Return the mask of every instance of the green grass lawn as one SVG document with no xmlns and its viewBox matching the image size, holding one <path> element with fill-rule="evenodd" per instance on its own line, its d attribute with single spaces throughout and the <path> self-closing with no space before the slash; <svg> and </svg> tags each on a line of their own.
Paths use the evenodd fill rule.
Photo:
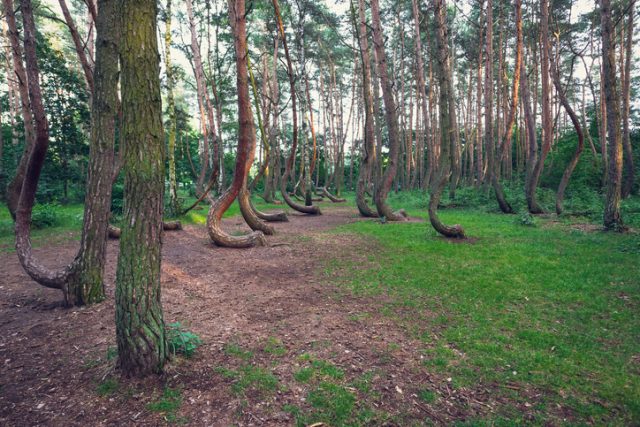
<svg viewBox="0 0 640 427">
<path fill-rule="evenodd" d="M 425 366 L 450 378 L 455 387 L 487 386 L 514 402 L 531 403 L 542 421 L 553 405 L 560 404 L 578 422 L 640 424 L 640 235 L 634 234 L 622 235 L 597 231 L 585 232 L 571 227 L 570 223 L 538 219 L 535 226 L 523 226 L 519 216 L 451 209 L 441 211 L 441 218 L 448 223 L 461 223 L 474 243 L 452 243 L 437 236 L 428 223 L 380 224 L 376 222 L 359 222 L 342 227 L 335 232 L 356 232 L 377 241 L 369 256 L 371 269 L 350 268 L 349 263 L 337 258 L 330 268 L 341 268 L 346 274 L 345 282 L 358 292 L 389 291 L 393 301 L 384 311 L 422 340 Z M 524 421 L 518 410 L 502 407 L 496 418 Z M 424 210 L 410 210 L 410 215 L 425 217 Z"/>
</svg>

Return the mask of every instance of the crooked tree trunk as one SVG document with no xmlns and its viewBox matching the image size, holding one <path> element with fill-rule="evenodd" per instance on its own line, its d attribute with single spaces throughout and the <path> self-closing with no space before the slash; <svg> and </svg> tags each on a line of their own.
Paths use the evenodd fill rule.
<svg viewBox="0 0 640 427">
<path fill-rule="evenodd" d="M 221 225 L 222 216 L 246 186 L 248 167 L 252 164 L 255 152 L 255 130 L 249 93 L 245 5 L 244 0 L 235 0 L 234 4 L 229 1 L 229 18 L 233 31 L 237 73 L 238 112 L 239 124 L 238 144 L 234 176 L 231 186 L 212 204 L 207 219 L 207 225 L 208 233 L 212 241 L 219 246 L 238 248 L 252 247 L 258 245 L 266 245 L 266 240 L 262 231 L 255 231 L 245 236 L 232 236 L 222 230 Z M 252 211 L 246 208 L 244 213 Z M 248 192 L 244 191 L 247 198 Z M 241 206 L 246 204 L 241 202 Z"/>
<path fill-rule="evenodd" d="M 465 238 L 464 229 L 459 225 L 448 226 L 442 223 L 437 214 L 437 210 L 441 195 L 449 179 L 451 168 L 452 132 L 455 128 L 455 108 L 452 91 L 450 62 L 448 47 L 448 34 L 446 20 L 446 6 L 443 0 L 433 0 L 436 28 L 436 36 L 438 72 L 438 78 L 440 86 L 440 133 L 441 137 L 440 156 L 440 165 L 436 180 L 433 186 L 429 202 L 429 217 L 432 225 L 436 231 L 446 237 L 453 238 Z"/>
<path fill-rule="evenodd" d="M 85 49 L 85 44 L 82 40 L 65 0 L 59 0 L 59 4 L 63 13 L 64 18 L 71 35 L 77 55 L 82 67 L 86 83 L 89 91 L 93 94 L 94 86 L 94 70 L 89 62 L 90 60 Z"/>
<path fill-rule="evenodd" d="M 172 0 L 167 0 L 167 4 L 165 10 L 166 17 L 165 38 L 165 67 L 167 82 L 167 112 L 169 117 L 167 157 L 169 170 L 169 195 L 170 199 L 169 206 L 171 215 L 179 215 L 181 211 L 180 203 L 178 197 L 175 156 L 175 149 L 177 129 L 177 124 L 174 94 L 174 90 L 175 84 L 171 58 L 171 51 L 172 37 L 171 33 L 172 25 Z"/>
<path fill-rule="evenodd" d="M 363 82 L 363 94 L 365 110 L 364 137 L 362 163 L 359 170 L 358 180 L 356 186 L 356 204 L 361 215 L 365 217 L 378 217 L 377 213 L 371 209 L 368 204 L 365 195 L 368 178 L 372 176 L 372 166 L 376 161 L 376 152 L 374 132 L 374 117 L 373 96 L 371 86 L 372 82 L 369 49 L 367 37 L 367 26 L 366 22 L 364 0 L 359 0 L 358 15 L 358 21 L 356 24 L 356 19 L 353 2 L 351 2 L 351 10 L 355 28 L 357 33 L 362 64 Z"/>
<path fill-rule="evenodd" d="M 49 130 L 42 98 L 35 44 L 35 29 L 31 0 L 22 0 L 21 4 L 23 17 L 26 72 L 29 84 L 30 103 L 36 128 L 36 139 L 29 156 L 22 187 L 16 211 L 16 251 L 23 267 L 32 279 L 41 285 L 62 290 L 66 305 L 79 305 L 97 302 L 104 298 L 103 276 L 106 254 L 107 229 L 111 197 L 111 177 L 114 152 L 115 122 L 117 99 L 117 58 L 115 12 L 114 1 L 104 0 L 104 12 L 96 23 L 99 29 L 96 70 L 99 78 L 93 99 L 90 161 L 81 247 L 73 262 L 64 268 L 54 272 L 42 266 L 32 253 L 30 234 L 31 215 L 40 174 L 43 167 L 49 141 Z"/>
<path fill-rule="evenodd" d="M 398 120 L 397 115 L 396 104 L 393 95 L 393 85 L 387 69 L 386 58 L 378 0 L 371 0 L 372 25 L 374 45 L 376 53 L 378 74 L 382 85 L 382 91 L 385 110 L 385 117 L 388 129 L 389 143 L 389 149 L 388 166 L 378 183 L 375 190 L 374 199 L 379 216 L 384 218 L 388 221 L 401 221 L 406 219 L 404 216 L 395 214 L 387 204 L 386 200 L 396 175 L 398 166 L 399 138 Z"/>
<path fill-rule="evenodd" d="M 17 167 L 14 178 L 9 182 L 6 191 L 7 206 L 14 220 L 16 216 L 16 211 L 27 166 L 33 146 L 35 143 L 36 133 L 29 95 L 27 74 L 23 62 L 23 53 L 18 33 L 15 17 L 14 5 L 13 0 L 3 0 L 4 12 L 8 30 L 8 36 L 11 47 L 11 57 L 20 99 L 22 117 L 24 126 L 25 140 L 24 150 Z"/>
<path fill-rule="evenodd" d="M 515 123 L 518 104 L 519 90 L 521 74 L 521 68 L 523 52 L 523 44 L 522 21 L 521 0 L 515 0 L 514 7 L 516 30 L 516 59 L 514 69 L 514 73 L 512 91 L 512 103 L 510 109 L 504 134 L 501 137 L 499 143 L 500 153 L 498 158 L 494 165 L 494 169 L 506 160 L 504 159 L 509 159 L 508 152 L 511 147 L 511 143 L 513 128 Z M 497 201 L 503 213 L 514 213 L 513 209 L 506 199 L 498 175 L 495 169 L 491 172 L 491 178 Z"/>
<path fill-rule="evenodd" d="M 290 92 L 292 107 L 293 131 L 291 151 L 286 163 L 284 174 L 282 177 L 280 187 L 282 196 L 286 203 L 293 209 L 302 213 L 317 215 L 321 214 L 319 207 L 315 206 L 305 206 L 295 203 L 288 194 L 287 187 L 294 165 L 298 136 L 297 112 L 295 83 L 294 74 L 286 38 L 284 27 L 280 11 L 278 0 L 272 0 L 275 15 L 286 58 L 287 66 L 287 72 L 290 85 Z"/>
<path fill-rule="evenodd" d="M 128 376 L 141 376 L 161 372 L 168 355 L 161 299 L 160 275 L 161 271 L 162 221 L 165 165 L 164 160 L 164 135 L 162 121 L 159 58 L 156 23 L 157 5 L 156 0 L 121 0 L 120 7 L 122 31 L 120 51 L 123 119 L 124 159 L 125 184 L 124 199 L 124 216 L 116 278 L 116 333 L 120 369 Z"/>
<path fill-rule="evenodd" d="M 613 30 L 610 0 L 601 0 L 600 12 L 601 18 L 602 51 L 603 71 L 603 85 L 605 98 L 608 140 L 608 154 L 609 162 L 606 186 L 606 197 L 604 215 L 604 225 L 606 229 L 620 231 L 625 229 L 620 212 L 622 169 L 622 141 L 619 123 L 620 113 L 620 103 L 617 89 L 615 51 L 613 41 Z"/>
<path fill-rule="evenodd" d="M 96 45 L 94 73 L 94 92 L 92 98 L 92 111 L 91 140 L 82 236 L 79 252 L 72 269 L 68 284 L 68 301 L 75 305 L 94 303 L 105 298 L 103 277 L 106 260 L 106 242 L 108 222 L 111 206 L 112 184 L 112 167 L 115 156 L 114 152 L 116 128 L 116 118 L 119 109 L 118 88 L 119 71 L 118 60 L 119 29 L 116 21 L 118 0 L 98 0 L 100 12 L 96 19 Z"/>
<path fill-rule="evenodd" d="M 571 176 L 577 165 L 584 147 L 584 134 L 579 120 L 568 100 L 565 93 L 562 88 L 560 80 L 559 69 L 559 65 L 555 64 L 553 67 L 552 77 L 559 99 L 569 116 L 576 131 L 578 142 L 576 149 L 572 157 L 566 167 L 562 177 L 557 191 L 555 207 L 558 216 L 562 213 L 563 209 L 562 205 L 565 191 L 569 183 Z"/>
</svg>

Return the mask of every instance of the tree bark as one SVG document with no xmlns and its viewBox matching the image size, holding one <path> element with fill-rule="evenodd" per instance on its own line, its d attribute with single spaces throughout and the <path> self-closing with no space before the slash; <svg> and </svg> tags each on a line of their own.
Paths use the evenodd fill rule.
<svg viewBox="0 0 640 427">
<path fill-rule="evenodd" d="M 514 5 L 515 12 L 516 38 L 516 59 L 514 69 L 514 73 L 512 91 L 512 103 L 510 109 L 504 134 L 501 137 L 498 144 L 500 153 L 494 166 L 497 167 L 508 158 L 508 152 L 511 148 L 511 142 L 513 127 L 515 123 L 518 103 L 520 79 L 523 50 L 522 17 L 521 4 L 521 0 L 515 0 Z M 513 209 L 507 201 L 496 171 L 494 169 L 491 179 L 498 203 L 503 213 L 514 213 Z"/>
<path fill-rule="evenodd" d="M 440 106 L 439 104 L 441 141 L 440 148 L 440 167 L 433 186 L 429 202 L 429 217 L 432 225 L 436 231 L 446 237 L 453 238 L 465 238 L 464 229 L 459 225 L 448 226 L 442 223 L 437 214 L 437 210 L 440 198 L 449 179 L 451 168 L 453 139 L 452 131 L 456 129 L 455 122 L 455 107 L 452 89 L 452 75 L 448 47 L 448 34 L 446 20 L 446 6 L 444 0 L 433 0 L 436 28 L 437 62 L 438 77 L 440 88 Z"/>
<path fill-rule="evenodd" d="M 541 18 L 540 29 L 542 37 L 541 54 L 541 86 L 542 126 L 543 141 L 540 154 L 526 184 L 527 188 L 526 194 L 529 212 L 533 214 L 539 214 L 544 212 L 542 208 L 537 202 L 536 193 L 538 184 L 544 165 L 547 155 L 550 150 L 553 138 L 553 124 L 551 114 L 551 104 L 550 99 L 551 87 L 549 82 L 550 66 L 550 62 L 549 55 L 550 51 L 549 36 L 549 0 L 540 0 Z"/>
<path fill-rule="evenodd" d="M 620 128 L 620 103 L 617 89 L 615 52 L 610 0 L 601 0 L 600 8 L 602 45 L 603 77 L 603 86 L 607 116 L 608 150 L 609 164 L 606 185 L 606 197 L 604 215 L 604 227 L 608 230 L 621 231 L 625 229 L 620 212 L 623 150 Z"/>
<path fill-rule="evenodd" d="M 94 87 L 94 70 L 90 63 L 90 59 L 87 54 L 84 44 L 78 31 L 72 16 L 68 8 L 65 0 L 59 0 L 59 4 L 63 13 L 64 18 L 71 35 L 77 55 L 82 67 L 86 83 L 90 93 L 93 93 Z"/>
<path fill-rule="evenodd" d="M 124 194 L 124 217 L 116 279 L 116 334 L 120 368 L 126 376 L 141 376 L 161 372 L 168 355 L 161 301 L 161 262 L 163 201 L 165 168 L 164 159 L 164 136 L 162 118 L 159 59 L 156 22 L 157 2 L 153 0 L 121 0 L 120 8 L 122 28 L 120 49 L 123 120 L 123 138 L 126 142 L 124 156 L 125 187 Z"/>
<path fill-rule="evenodd" d="M 295 155 L 297 147 L 298 132 L 296 98 L 295 81 L 294 74 L 288 47 L 283 23 L 278 2 L 278 0 L 272 0 L 275 15 L 286 58 L 287 66 L 287 70 L 290 86 L 292 109 L 293 131 L 291 151 L 286 163 L 284 174 L 282 178 L 280 187 L 282 196 L 286 203 L 293 209 L 303 213 L 317 215 L 321 214 L 319 207 L 315 206 L 306 206 L 300 205 L 294 202 L 289 195 L 287 189 L 288 182 L 291 176 L 292 169 L 294 168 Z"/>
<path fill-rule="evenodd" d="M 263 231 L 256 231 L 244 236 L 233 236 L 222 231 L 221 225 L 222 216 L 242 191 L 245 200 L 241 202 L 241 206 L 245 205 L 243 216 L 251 213 L 250 209 L 246 209 L 248 202 L 248 193 L 246 189 L 247 176 L 249 167 L 253 162 L 256 144 L 255 135 L 255 129 L 249 93 L 246 28 L 245 4 L 244 0 L 229 0 L 229 17 L 233 32 L 237 72 L 236 70 L 237 82 L 239 129 L 236 160 L 234 177 L 231 186 L 217 199 L 212 204 L 207 217 L 207 225 L 208 233 L 212 241 L 219 246 L 225 247 L 244 248 L 259 245 L 267 245 Z M 261 223 L 257 217 L 251 217 L 248 221 L 251 227 Z M 249 220 L 258 220 L 254 223 L 249 222 Z"/>
<path fill-rule="evenodd" d="M 83 220 L 83 229 L 79 253 L 76 258 L 69 278 L 66 299 L 69 304 L 77 305 L 88 304 L 100 301 L 105 298 L 104 283 L 104 270 L 106 262 L 106 246 L 108 222 L 111 208 L 112 183 L 111 179 L 114 154 L 116 127 L 115 122 L 119 107 L 118 92 L 119 69 L 118 64 L 118 41 L 119 29 L 116 21 L 118 0 L 97 0 L 100 11 L 96 20 L 96 56 L 93 74 L 95 78 L 92 109 L 91 140 L 86 195 Z"/>
<path fill-rule="evenodd" d="M 16 23 L 13 0 L 3 0 L 5 18 L 8 28 L 9 42 L 11 46 L 11 54 L 15 76 L 17 80 L 17 86 L 20 97 L 21 111 L 23 120 L 25 137 L 25 143 L 23 153 L 17 166 L 14 178 L 9 182 L 6 192 L 7 206 L 13 218 L 15 219 L 16 211 L 27 166 L 33 146 L 35 143 L 36 134 L 32 110 L 29 97 L 28 80 L 23 60 L 23 54 Z"/>
<path fill-rule="evenodd" d="M 632 193 L 635 179 L 635 173 L 632 147 L 630 137 L 630 93 L 631 71 L 631 66 L 633 58 L 633 39 L 635 6 L 635 0 L 630 0 L 628 16 L 626 48 L 626 55 L 624 67 L 624 79 L 622 83 L 623 108 L 622 115 L 623 133 L 622 140 L 624 152 L 624 167 L 625 175 L 622 187 L 622 197 L 626 198 Z"/>
<path fill-rule="evenodd" d="M 379 215 L 368 205 L 365 194 L 367 183 L 367 178 L 371 177 L 372 170 L 372 166 L 376 161 L 376 155 L 374 129 L 374 121 L 373 96 L 371 86 L 371 65 L 367 35 L 367 26 L 366 22 L 364 0 L 358 0 L 358 12 L 357 23 L 353 2 L 351 2 L 351 8 L 354 24 L 357 34 L 362 65 L 363 86 L 362 84 L 365 113 L 363 154 L 356 186 L 356 204 L 361 215 L 365 217 L 376 217 Z"/>
<path fill-rule="evenodd" d="M 181 210 L 180 204 L 178 196 L 175 156 L 175 150 L 177 130 L 177 123 L 174 94 L 175 80 L 173 71 L 171 58 L 172 30 L 172 0 L 167 0 L 165 11 L 166 16 L 165 33 L 165 66 L 167 82 L 167 112 L 169 117 L 167 157 L 169 170 L 169 198 L 170 214 L 176 216 L 180 214 Z"/>
<path fill-rule="evenodd" d="M 554 64 L 552 74 L 553 82 L 560 100 L 571 120 L 577 134 L 578 142 L 576 149 L 572 157 L 566 167 L 562 177 L 557 191 L 555 207 L 557 215 L 560 215 L 563 210 L 563 204 L 564 194 L 570 180 L 571 176 L 577 165 L 584 147 L 584 134 L 579 120 L 568 100 L 565 93 L 562 89 L 560 78 L 559 64 Z"/>
<path fill-rule="evenodd" d="M 371 0 L 372 23 L 374 46 L 377 57 L 377 65 L 378 73 L 382 86 L 382 91 L 385 110 L 385 117 L 388 129 L 389 143 L 389 147 L 388 166 L 378 183 L 375 190 L 374 199 L 379 216 L 384 218 L 388 221 L 399 221 L 407 219 L 404 216 L 395 214 L 386 203 L 387 196 L 390 190 L 397 171 L 399 146 L 400 143 L 396 105 L 393 95 L 393 85 L 387 67 L 384 44 L 378 0 Z"/>
</svg>

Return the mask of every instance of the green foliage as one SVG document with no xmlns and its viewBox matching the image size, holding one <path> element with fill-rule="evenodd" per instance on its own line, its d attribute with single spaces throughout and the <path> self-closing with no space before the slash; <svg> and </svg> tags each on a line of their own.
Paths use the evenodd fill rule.
<svg viewBox="0 0 640 427">
<path fill-rule="evenodd" d="M 32 212 L 32 218 L 31 223 L 34 228 L 39 229 L 56 226 L 61 224 L 62 218 L 60 214 L 59 207 L 57 204 L 43 204 L 35 206 Z"/>
<path fill-rule="evenodd" d="M 527 212 L 522 212 L 518 217 L 516 222 L 520 225 L 531 227 L 535 227 L 536 223 L 535 219 L 531 213 Z"/>
<path fill-rule="evenodd" d="M 167 325 L 167 342 L 170 352 L 175 355 L 180 354 L 188 358 L 192 356 L 197 348 L 203 343 L 200 337 L 192 332 L 185 330 L 179 322 L 175 322 Z"/>
</svg>

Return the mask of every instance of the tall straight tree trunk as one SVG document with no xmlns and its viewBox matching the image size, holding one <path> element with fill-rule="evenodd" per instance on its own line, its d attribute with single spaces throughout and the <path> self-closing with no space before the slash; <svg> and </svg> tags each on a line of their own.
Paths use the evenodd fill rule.
<svg viewBox="0 0 640 427">
<path fill-rule="evenodd" d="M 389 221 L 397 221 L 407 219 L 402 215 L 393 212 L 386 202 L 387 196 L 390 190 L 397 171 L 399 146 L 399 134 L 396 104 L 393 95 L 393 85 L 388 71 L 387 66 L 378 0 L 371 0 L 371 8 L 374 46 L 376 51 L 378 73 L 382 86 L 382 90 L 389 141 L 389 150 L 388 165 L 376 188 L 374 198 L 377 210 L 379 215 Z"/>
<path fill-rule="evenodd" d="M 8 28 L 8 33 L 14 72 L 16 77 L 18 90 L 20 97 L 21 111 L 23 120 L 25 136 L 25 143 L 23 153 L 17 166 L 14 178 L 10 181 L 7 187 L 7 206 L 14 219 L 19 199 L 28 161 L 35 142 L 36 135 L 34 121 L 29 96 L 27 75 L 23 61 L 23 54 L 18 33 L 15 17 L 14 5 L 13 0 L 3 0 L 5 18 Z"/>
<path fill-rule="evenodd" d="M 486 22 L 487 26 L 485 44 L 486 57 L 485 68 L 484 102 L 485 116 L 485 139 L 487 170 L 487 178 L 484 182 L 485 186 L 492 184 L 495 173 L 495 156 L 493 106 L 494 93 L 493 88 L 493 17 L 493 0 L 488 0 L 486 8 Z"/>
<path fill-rule="evenodd" d="M 430 132 L 428 127 L 429 121 L 429 111 L 427 103 L 425 77 L 424 79 L 425 73 L 421 40 L 420 23 L 420 16 L 417 0 L 412 0 L 412 6 L 414 22 L 414 32 L 416 56 L 416 81 L 418 94 L 416 100 L 422 103 L 421 104 L 420 110 L 422 114 L 422 128 L 427 139 Z M 428 147 L 427 155 L 430 159 L 428 162 L 431 168 L 435 164 L 434 157 L 434 150 L 430 147 Z M 424 170 L 423 157 L 421 154 L 420 167 L 419 165 L 420 170 Z"/>
<path fill-rule="evenodd" d="M 156 0 L 121 0 L 120 8 L 122 28 L 120 49 L 123 121 L 123 138 L 126 142 L 124 156 L 125 189 L 124 194 L 124 216 L 116 278 L 116 334 L 120 368 L 126 376 L 141 376 L 161 372 L 168 355 L 161 299 L 161 260 L 163 197 L 165 169 L 164 156 L 164 136 L 163 132 L 156 22 L 157 4 Z"/>
<path fill-rule="evenodd" d="M 200 45 L 198 41 L 195 19 L 193 9 L 192 0 L 186 0 L 186 6 L 189 23 L 191 38 L 191 46 L 193 57 L 194 72 L 196 80 L 196 88 L 199 104 L 204 113 L 203 117 L 205 133 L 205 139 L 203 149 L 202 162 L 203 162 L 197 183 L 198 191 L 202 191 L 209 161 L 209 148 L 213 147 L 213 170 L 212 177 L 217 180 L 219 173 L 219 146 L 211 101 L 208 93 L 200 49 Z"/>
<path fill-rule="evenodd" d="M 484 167 L 482 129 L 482 100 L 483 96 L 482 77 L 483 50 L 481 46 L 478 46 L 478 58 L 477 81 L 477 86 L 476 109 L 477 114 L 476 133 L 476 177 L 475 186 L 480 187 L 484 180 Z M 479 40 L 482 40 L 483 32 L 483 7 L 484 0 L 480 0 L 480 19 Z"/>
<path fill-rule="evenodd" d="M 622 197 L 625 198 L 631 194 L 634 186 L 635 174 L 633 156 L 633 152 L 630 137 L 630 93 L 631 71 L 631 65 L 633 57 L 633 39 L 635 6 L 635 0 L 630 0 L 628 16 L 626 48 L 626 55 L 624 67 L 624 79 L 622 83 L 623 108 L 622 115 L 623 134 L 624 164 L 625 177 L 622 187 Z"/>
<path fill-rule="evenodd" d="M 168 136 L 168 150 L 169 184 L 170 207 L 172 215 L 178 215 L 181 211 L 178 195 L 176 172 L 175 151 L 177 128 L 176 111 L 175 107 L 174 92 L 175 83 L 171 60 L 172 28 L 172 0 L 167 0 L 165 11 L 166 16 L 165 39 L 165 65 L 167 81 L 167 112 L 169 117 Z"/>
<path fill-rule="evenodd" d="M 377 213 L 372 210 L 369 206 L 366 199 L 366 189 L 367 179 L 371 177 L 372 167 L 376 162 L 376 152 L 374 130 L 374 120 L 373 97 L 371 85 L 372 80 L 371 75 L 371 65 L 368 42 L 364 0 L 358 0 L 358 12 L 357 23 L 354 9 L 353 0 L 351 0 L 351 6 L 352 16 L 357 34 L 362 65 L 362 70 L 363 82 L 362 86 L 365 112 L 363 152 L 356 189 L 356 204 L 361 215 L 365 217 L 378 217 Z"/>
<path fill-rule="evenodd" d="M 542 126 L 542 131 L 543 137 L 541 151 L 526 185 L 527 189 L 526 193 L 529 212 L 533 214 L 538 214 L 543 213 L 543 210 L 537 201 L 536 194 L 537 188 L 547 155 L 550 150 L 553 137 L 553 126 L 551 114 L 551 103 L 550 98 L 551 88 L 549 80 L 550 64 L 549 53 L 550 55 L 549 32 L 549 0 L 540 0 L 541 15 L 541 22 L 540 27 L 542 43 L 541 44 L 541 85 Z"/>
<path fill-rule="evenodd" d="M 622 171 L 622 141 L 620 129 L 620 103 L 617 89 L 615 52 L 610 0 L 601 0 L 600 6 L 601 24 L 603 72 L 603 87 L 607 116 L 608 150 L 609 164 L 606 185 L 606 197 L 604 213 L 604 225 L 606 229 L 620 231 L 624 229 L 623 223 L 620 211 Z"/>
<path fill-rule="evenodd" d="M 440 132 L 441 136 L 440 145 L 440 163 L 432 189 L 429 202 L 429 217 L 432 225 L 436 231 L 446 237 L 453 238 L 465 238 L 464 230 L 460 225 L 448 226 L 442 223 L 437 214 L 437 210 L 441 195 L 450 177 L 452 158 L 452 149 L 454 144 L 452 130 L 456 128 L 455 117 L 455 106 L 452 89 L 452 71 L 450 67 L 450 62 L 448 44 L 448 35 L 446 19 L 446 6 L 444 0 L 433 0 L 436 28 L 437 62 L 437 71 L 440 88 L 439 100 Z"/>
</svg>

